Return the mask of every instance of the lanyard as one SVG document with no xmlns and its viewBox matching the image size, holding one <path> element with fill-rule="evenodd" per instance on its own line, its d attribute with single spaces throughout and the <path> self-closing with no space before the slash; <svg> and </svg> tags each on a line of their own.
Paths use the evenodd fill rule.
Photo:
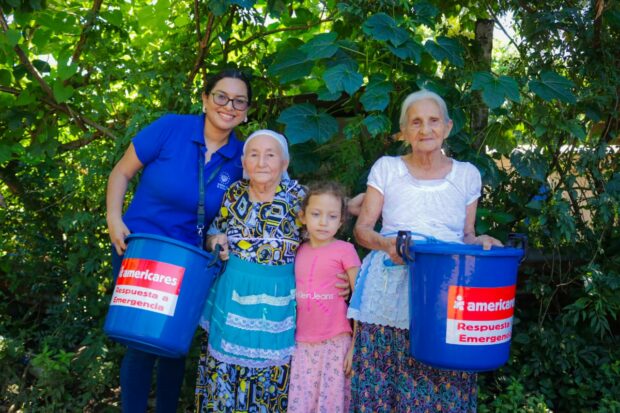
<svg viewBox="0 0 620 413">
<path fill-rule="evenodd" d="M 206 235 L 204 231 L 205 223 L 205 194 L 204 171 L 205 162 L 200 143 L 197 145 L 198 151 L 198 167 L 199 195 L 197 211 L 197 231 L 199 238 L 199 246 L 204 249 L 204 242 L 205 244 Z M 225 162 L 223 159 L 218 166 L 212 171 L 207 180 L 206 185 L 208 185 L 212 181 L 222 168 Z"/>
</svg>

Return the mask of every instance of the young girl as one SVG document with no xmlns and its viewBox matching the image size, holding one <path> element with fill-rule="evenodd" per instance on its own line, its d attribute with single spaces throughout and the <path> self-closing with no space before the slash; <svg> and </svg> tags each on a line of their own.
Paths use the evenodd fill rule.
<svg viewBox="0 0 620 413">
<path fill-rule="evenodd" d="M 332 182 L 326 182 L 310 187 L 300 211 L 300 220 L 305 226 L 309 238 L 299 247 L 295 261 L 297 310 L 296 345 L 291 364 L 288 412 L 348 412 L 350 395 L 350 378 L 353 349 L 350 324 L 346 317 L 347 304 L 334 285 L 337 274 L 346 272 L 352 289 L 361 263 L 353 245 L 334 238 L 344 221 L 345 205 L 344 191 L 340 185 Z"/>
</svg>

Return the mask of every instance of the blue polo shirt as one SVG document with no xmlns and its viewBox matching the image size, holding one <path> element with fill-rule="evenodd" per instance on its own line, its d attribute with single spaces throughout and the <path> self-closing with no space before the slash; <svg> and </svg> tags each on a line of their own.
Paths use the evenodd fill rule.
<svg viewBox="0 0 620 413">
<path fill-rule="evenodd" d="M 138 158 L 144 166 L 138 187 L 132 200 L 124 216 L 124 221 L 132 233 L 140 232 L 165 236 L 191 244 L 196 245 L 199 239 L 196 230 L 199 189 L 198 165 L 200 152 L 203 160 L 206 150 L 203 134 L 204 124 L 204 115 L 165 115 L 144 128 L 132 140 Z M 230 137 L 228 143 L 219 149 L 204 166 L 205 200 L 205 228 L 207 228 L 218 213 L 225 192 L 231 184 L 242 177 L 241 158 L 243 143 L 237 140 L 233 132 Z"/>
</svg>

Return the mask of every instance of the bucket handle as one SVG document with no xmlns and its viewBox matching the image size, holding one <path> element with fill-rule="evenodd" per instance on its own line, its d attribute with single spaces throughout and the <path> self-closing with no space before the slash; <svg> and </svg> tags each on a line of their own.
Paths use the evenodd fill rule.
<svg viewBox="0 0 620 413">
<path fill-rule="evenodd" d="M 222 261 L 219 257 L 219 255 L 222 249 L 222 247 L 220 244 L 216 244 L 213 251 L 212 250 L 213 257 L 209 263 L 207 265 L 208 269 L 216 264 L 222 265 L 221 266 L 220 270 L 218 273 L 218 275 L 222 274 L 224 271 L 226 267 L 226 261 Z"/>
<path fill-rule="evenodd" d="M 407 262 L 413 262 L 415 258 L 411 256 L 410 251 L 411 232 L 409 231 L 399 230 L 397 234 L 396 241 L 396 250 L 399 256 Z"/>
<path fill-rule="evenodd" d="M 510 247 L 523 249 L 524 253 L 522 259 L 521 257 L 520 264 L 524 261 L 526 257 L 528 248 L 528 239 L 526 234 L 520 233 L 510 233 L 507 240 L 506 245 Z"/>
<path fill-rule="evenodd" d="M 414 262 L 414 257 L 410 253 L 410 244 L 415 242 L 410 236 L 418 236 L 424 238 L 427 242 L 432 243 L 436 243 L 437 239 L 431 236 L 420 233 L 409 231 L 400 230 L 397 234 L 396 241 L 396 248 L 398 255 L 406 261 L 410 262 Z"/>
</svg>

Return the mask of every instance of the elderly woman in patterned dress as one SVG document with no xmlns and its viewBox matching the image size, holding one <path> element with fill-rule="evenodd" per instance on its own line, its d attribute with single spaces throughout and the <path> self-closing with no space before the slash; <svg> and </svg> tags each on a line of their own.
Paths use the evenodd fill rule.
<svg viewBox="0 0 620 413">
<path fill-rule="evenodd" d="M 226 271 L 215 281 L 200 324 L 208 331 L 208 342 L 205 335 L 199 364 L 196 392 L 196 410 L 202 412 L 286 412 L 290 359 L 294 348 L 295 314 L 295 284 L 293 263 L 300 240 L 300 225 L 296 217 L 305 193 L 300 184 L 288 178 L 286 171 L 289 161 L 286 139 L 281 135 L 269 130 L 259 130 L 248 137 L 243 148 L 244 179 L 233 184 L 225 194 L 220 213 L 210 228 L 210 245 L 220 244 L 223 248 L 222 257 L 228 258 Z"/>
</svg>

